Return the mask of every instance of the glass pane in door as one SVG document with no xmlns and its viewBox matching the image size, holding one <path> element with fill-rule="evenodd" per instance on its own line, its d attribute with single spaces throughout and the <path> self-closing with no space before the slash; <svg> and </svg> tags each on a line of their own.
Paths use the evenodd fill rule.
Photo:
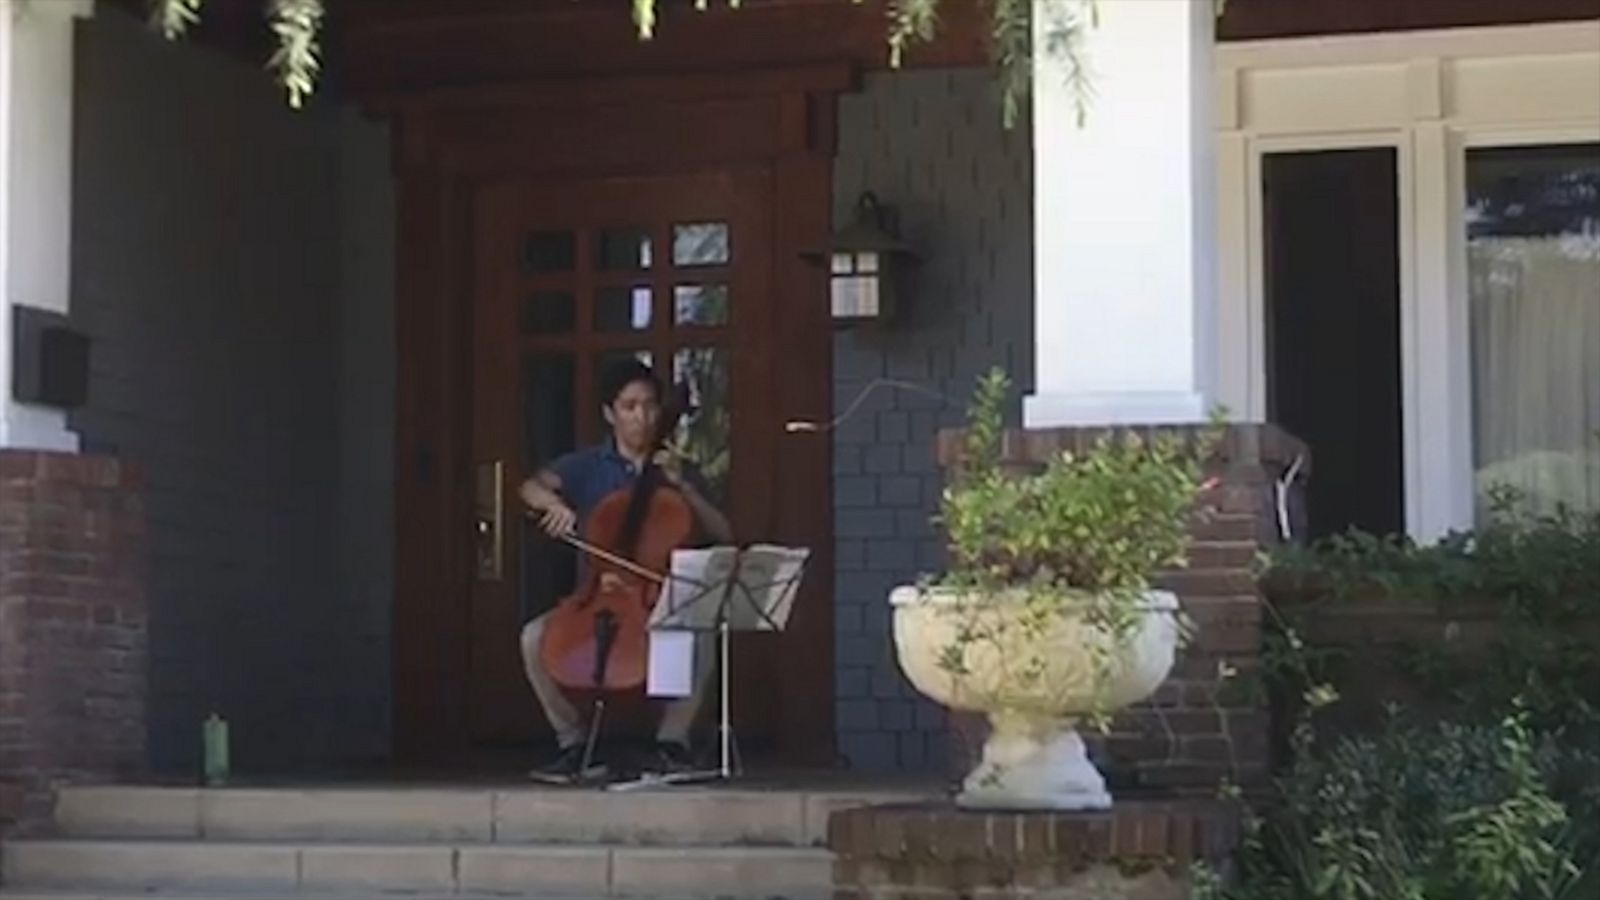
<svg viewBox="0 0 1600 900">
<path fill-rule="evenodd" d="M 576 310 L 573 293 L 566 291 L 536 291 L 525 298 L 522 308 L 521 329 L 523 333 L 533 335 L 571 334 L 576 322 Z"/>
<path fill-rule="evenodd" d="M 729 226 L 722 222 L 677 224 L 673 229 L 673 264 L 678 267 L 717 266 L 729 264 L 730 258 Z"/>
<path fill-rule="evenodd" d="M 646 330 L 650 327 L 652 316 L 652 289 L 647 285 L 613 286 L 599 288 L 596 292 L 594 310 L 594 329 L 601 332 L 620 332 Z"/>
<path fill-rule="evenodd" d="M 615 227 L 600 231 L 597 238 L 595 259 L 596 267 L 604 271 L 625 272 L 648 270 L 653 266 L 653 248 L 649 230 L 641 227 Z"/>
<path fill-rule="evenodd" d="M 529 274 L 572 272 L 575 264 L 576 252 L 575 234 L 570 231 L 537 231 L 526 235 L 523 247 L 523 270 Z"/>
<path fill-rule="evenodd" d="M 522 476 L 530 475 L 576 446 L 574 406 L 575 358 L 569 353 L 532 353 L 523 358 L 522 404 L 523 444 Z M 524 621 L 555 605 L 557 601 L 571 591 L 575 580 L 575 556 L 567 547 L 544 536 L 533 520 L 522 514 L 521 503 L 515 503 L 507 509 L 506 526 L 508 535 L 522 535 L 520 609 Z"/>
<path fill-rule="evenodd" d="M 679 284 L 674 287 L 675 324 L 691 326 L 715 326 L 726 325 L 729 320 L 729 292 L 727 284 Z"/>
<path fill-rule="evenodd" d="M 688 408 L 674 435 L 674 444 L 700 471 L 708 483 L 712 501 L 721 507 L 727 502 L 731 457 L 731 424 L 729 398 L 729 354 L 722 347 L 686 347 L 676 350 L 673 362 L 673 380 L 687 396 Z"/>
</svg>

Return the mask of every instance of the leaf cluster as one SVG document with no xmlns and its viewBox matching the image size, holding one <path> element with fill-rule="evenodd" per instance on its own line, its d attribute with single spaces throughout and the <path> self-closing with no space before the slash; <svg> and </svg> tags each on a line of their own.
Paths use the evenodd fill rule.
<svg viewBox="0 0 1600 900">
<path fill-rule="evenodd" d="M 1376 736 L 1343 738 L 1327 753 L 1306 753 L 1276 784 L 1274 802 L 1266 815 L 1253 821 L 1239 861 L 1239 876 L 1231 885 L 1203 872 L 1198 900 L 1580 900 L 1600 889 L 1600 797 L 1592 780 L 1569 780 L 1563 791 L 1563 773 L 1577 768 L 1593 779 L 1596 759 L 1537 736 L 1518 712 L 1487 725 L 1419 724 L 1395 717 Z"/>
<path fill-rule="evenodd" d="M 1459 710 L 1462 717 L 1508 708 L 1514 699 L 1526 706 L 1537 727 L 1581 740 L 1600 739 L 1600 578 L 1600 513 L 1559 508 L 1553 513 L 1531 514 L 1517 492 L 1500 488 L 1492 498 L 1489 520 L 1477 530 L 1453 532 L 1435 545 L 1420 545 L 1405 537 L 1351 532 L 1301 547 L 1285 546 L 1269 555 L 1263 577 L 1268 594 L 1331 604 L 1357 599 L 1433 602 L 1446 618 L 1457 604 L 1473 603 L 1496 614 L 1498 629 L 1487 647 L 1419 643 L 1405 653 L 1406 674 L 1434 700 Z M 1293 630 L 1282 619 L 1274 621 L 1270 642 Z M 1307 652 L 1317 652 L 1315 634 L 1306 634 Z M 1293 678 L 1297 673 L 1279 666 L 1277 676 Z M 1284 618 L 1293 618 L 1296 610 L 1285 604 Z"/>
<path fill-rule="evenodd" d="M 1010 386 L 1006 375 L 997 368 L 981 379 L 969 415 L 965 454 L 960 471 L 942 497 L 939 520 L 947 535 L 951 566 L 946 581 L 956 586 L 994 589 L 1028 584 L 1066 594 L 1142 594 L 1156 572 L 1185 566 L 1194 505 L 1204 486 L 1204 466 L 1220 437 L 1220 426 L 1214 423 L 1193 440 L 1173 432 L 1147 437 L 1133 431 L 1103 434 L 1087 452 L 1057 452 L 1037 471 L 1017 471 L 1002 460 L 1003 406 Z"/>
</svg>

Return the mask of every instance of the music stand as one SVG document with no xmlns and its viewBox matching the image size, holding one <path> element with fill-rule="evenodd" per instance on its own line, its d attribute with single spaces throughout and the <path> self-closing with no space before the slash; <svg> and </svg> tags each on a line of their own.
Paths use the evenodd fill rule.
<svg viewBox="0 0 1600 900">
<path fill-rule="evenodd" d="M 785 627 L 810 551 L 766 545 L 719 546 L 699 551 L 675 551 L 668 582 L 650 616 L 650 630 L 717 633 L 719 674 L 718 768 L 645 775 L 633 781 L 609 785 L 607 789 L 619 791 L 657 785 L 731 779 L 734 774 L 734 739 L 730 716 L 730 636 L 732 631 L 781 631 Z M 697 578 L 678 573 L 679 563 L 704 558 L 706 576 Z"/>
</svg>

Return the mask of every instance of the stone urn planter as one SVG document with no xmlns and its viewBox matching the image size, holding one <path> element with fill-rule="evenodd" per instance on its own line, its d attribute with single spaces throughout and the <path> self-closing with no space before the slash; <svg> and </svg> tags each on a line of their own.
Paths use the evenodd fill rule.
<svg viewBox="0 0 1600 900">
<path fill-rule="evenodd" d="M 917 690 L 951 709 L 985 713 L 992 725 L 979 765 L 966 777 L 957 805 L 977 809 L 1099 810 L 1112 806 L 1102 775 L 1088 758 L 1075 724 L 1093 713 L 1108 714 L 1151 695 L 1170 672 L 1179 638 L 1178 599 L 1168 591 L 1149 591 L 1135 610 L 1132 628 L 1121 636 L 1075 612 L 1070 596 L 1047 604 L 1026 603 L 1018 596 L 967 594 L 950 589 L 902 586 L 891 592 L 894 640 L 900 667 Z"/>
</svg>

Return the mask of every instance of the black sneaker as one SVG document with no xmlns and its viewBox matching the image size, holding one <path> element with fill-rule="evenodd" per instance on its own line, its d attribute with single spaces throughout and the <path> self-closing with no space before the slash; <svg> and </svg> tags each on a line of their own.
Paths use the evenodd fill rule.
<svg viewBox="0 0 1600 900">
<path fill-rule="evenodd" d="M 662 775 L 685 772 L 693 770 L 693 762 L 690 747 L 675 741 L 657 741 L 650 768 L 651 773 Z"/>
<path fill-rule="evenodd" d="M 587 769 L 583 768 L 584 745 L 580 743 L 561 748 L 550 761 L 534 769 L 529 773 L 529 777 L 537 781 L 554 784 L 570 784 L 604 776 L 607 770 L 603 763 L 593 760 Z"/>
</svg>

